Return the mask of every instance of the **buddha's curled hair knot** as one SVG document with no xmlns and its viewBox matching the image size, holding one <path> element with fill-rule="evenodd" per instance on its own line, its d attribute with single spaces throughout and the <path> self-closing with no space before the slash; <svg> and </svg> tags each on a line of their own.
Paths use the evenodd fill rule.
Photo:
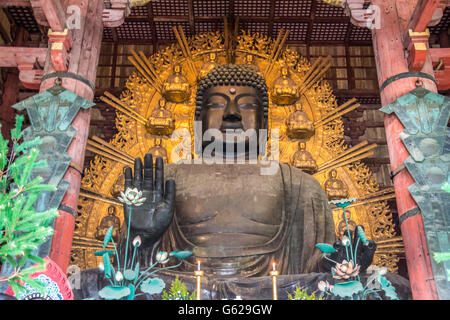
<svg viewBox="0 0 450 320">
<path fill-rule="evenodd" d="M 220 85 L 235 86 L 249 86 L 254 88 L 258 91 L 259 97 L 263 103 L 263 106 L 266 114 L 269 106 L 268 88 L 264 78 L 253 69 L 245 65 L 229 64 L 217 66 L 213 69 L 205 76 L 201 80 L 198 85 L 196 97 L 196 114 L 198 115 L 202 107 L 202 102 L 206 91 L 211 87 Z"/>
</svg>

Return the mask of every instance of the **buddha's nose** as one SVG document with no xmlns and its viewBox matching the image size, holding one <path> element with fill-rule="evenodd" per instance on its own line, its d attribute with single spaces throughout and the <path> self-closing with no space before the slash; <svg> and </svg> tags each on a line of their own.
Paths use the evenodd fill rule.
<svg viewBox="0 0 450 320">
<path fill-rule="evenodd" d="M 227 105 L 224 111 L 223 115 L 222 120 L 226 122 L 238 122 L 242 121 L 242 116 L 238 107 L 236 103 L 232 101 L 230 101 Z"/>
</svg>

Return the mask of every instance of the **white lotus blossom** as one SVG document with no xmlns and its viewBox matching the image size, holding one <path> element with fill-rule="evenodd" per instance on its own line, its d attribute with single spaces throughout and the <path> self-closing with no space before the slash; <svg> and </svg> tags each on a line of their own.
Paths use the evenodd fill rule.
<svg viewBox="0 0 450 320">
<path fill-rule="evenodd" d="M 125 193 L 121 191 L 120 193 L 121 197 L 119 195 L 118 199 L 119 201 L 128 205 L 139 206 L 140 206 L 146 201 L 146 197 L 142 197 L 142 191 L 140 191 L 136 188 L 127 188 L 125 192 Z"/>
<path fill-rule="evenodd" d="M 156 261 L 162 264 L 163 264 L 169 261 L 168 254 L 167 252 L 163 251 L 159 251 L 156 256 Z"/>
<path fill-rule="evenodd" d="M 119 271 L 118 271 L 115 276 L 116 281 L 120 282 L 121 281 L 123 280 L 123 276 L 121 272 Z"/>
<path fill-rule="evenodd" d="M 140 236 L 136 236 L 133 240 L 132 244 L 133 244 L 134 247 L 139 247 L 141 245 L 142 241 L 142 240 Z"/>
</svg>

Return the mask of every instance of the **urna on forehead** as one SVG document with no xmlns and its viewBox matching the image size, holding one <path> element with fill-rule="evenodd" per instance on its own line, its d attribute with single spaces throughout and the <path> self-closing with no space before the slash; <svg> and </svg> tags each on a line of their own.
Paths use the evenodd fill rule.
<svg viewBox="0 0 450 320">
<path fill-rule="evenodd" d="M 245 65 L 227 64 L 218 66 L 213 69 L 200 81 L 197 90 L 196 99 L 197 113 L 201 109 L 204 99 L 206 91 L 212 87 L 223 86 L 243 86 L 252 87 L 256 89 L 265 109 L 266 111 L 269 105 L 268 92 L 267 94 L 268 88 L 265 79 L 253 69 Z"/>
</svg>

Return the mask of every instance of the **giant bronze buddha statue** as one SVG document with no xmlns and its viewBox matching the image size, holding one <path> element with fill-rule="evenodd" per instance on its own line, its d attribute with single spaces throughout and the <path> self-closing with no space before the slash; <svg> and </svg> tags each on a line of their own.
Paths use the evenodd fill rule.
<svg viewBox="0 0 450 320">
<path fill-rule="evenodd" d="M 279 274 L 280 298 L 285 298 L 289 288 L 291 293 L 297 284 L 316 291 L 318 281 L 327 279 L 331 281 L 330 269 L 321 258 L 321 254 L 314 246 L 318 243 L 333 243 L 335 239 L 334 224 L 327 196 L 315 178 L 299 169 L 283 163 L 276 163 L 277 171 L 272 175 L 263 175 L 261 169 L 268 164 L 247 162 L 241 163 L 210 163 L 205 158 L 201 164 L 176 163 L 164 165 L 161 158 L 157 158 L 154 166 L 151 154 L 146 154 L 143 161 L 139 158 L 135 160 L 134 171 L 127 166 L 125 170 L 125 187 L 135 187 L 143 191 L 146 202 L 141 206 L 133 208 L 131 223 L 131 239 L 138 235 L 143 239 L 138 258 L 141 266 L 148 266 L 157 251 L 191 250 L 195 255 L 179 268 L 157 275 L 169 282 L 176 277 L 181 278 L 192 292 L 195 287 L 195 279 L 193 275 L 196 260 L 200 258 L 205 275 L 202 286 L 204 299 L 232 299 L 238 295 L 246 299 L 272 299 L 272 280 L 268 275 L 275 260 Z M 260 129 L 266 129 L 265 109 L 269 108 L 267 86 L 263 78 L 252 69 L 243 65 L 222 65 L 214 68 L 199 82 L 196 101 L 203 132 L 213 129 L 215 146 L 224 144 L 224 150 L 228 150 L 237 132 L 250 130 L 256 136 Z M 253 138 L 250 134 L 246 139 L 234 143 L 234 150 L 238 150 L 241 142 L 247 160 L 251 157 L 249 141 Z M 89 290 L 83 289 L 84 297 L 94 293 L 96 280 L 90 279 Z M 231 158 L 230 152 L 213 152 L 202 155 Z M 203 145 L 204 152 L 210 144 L 207 140 Z M 122 233 L 128 224 L 126 219 Z"/>
</svg>

